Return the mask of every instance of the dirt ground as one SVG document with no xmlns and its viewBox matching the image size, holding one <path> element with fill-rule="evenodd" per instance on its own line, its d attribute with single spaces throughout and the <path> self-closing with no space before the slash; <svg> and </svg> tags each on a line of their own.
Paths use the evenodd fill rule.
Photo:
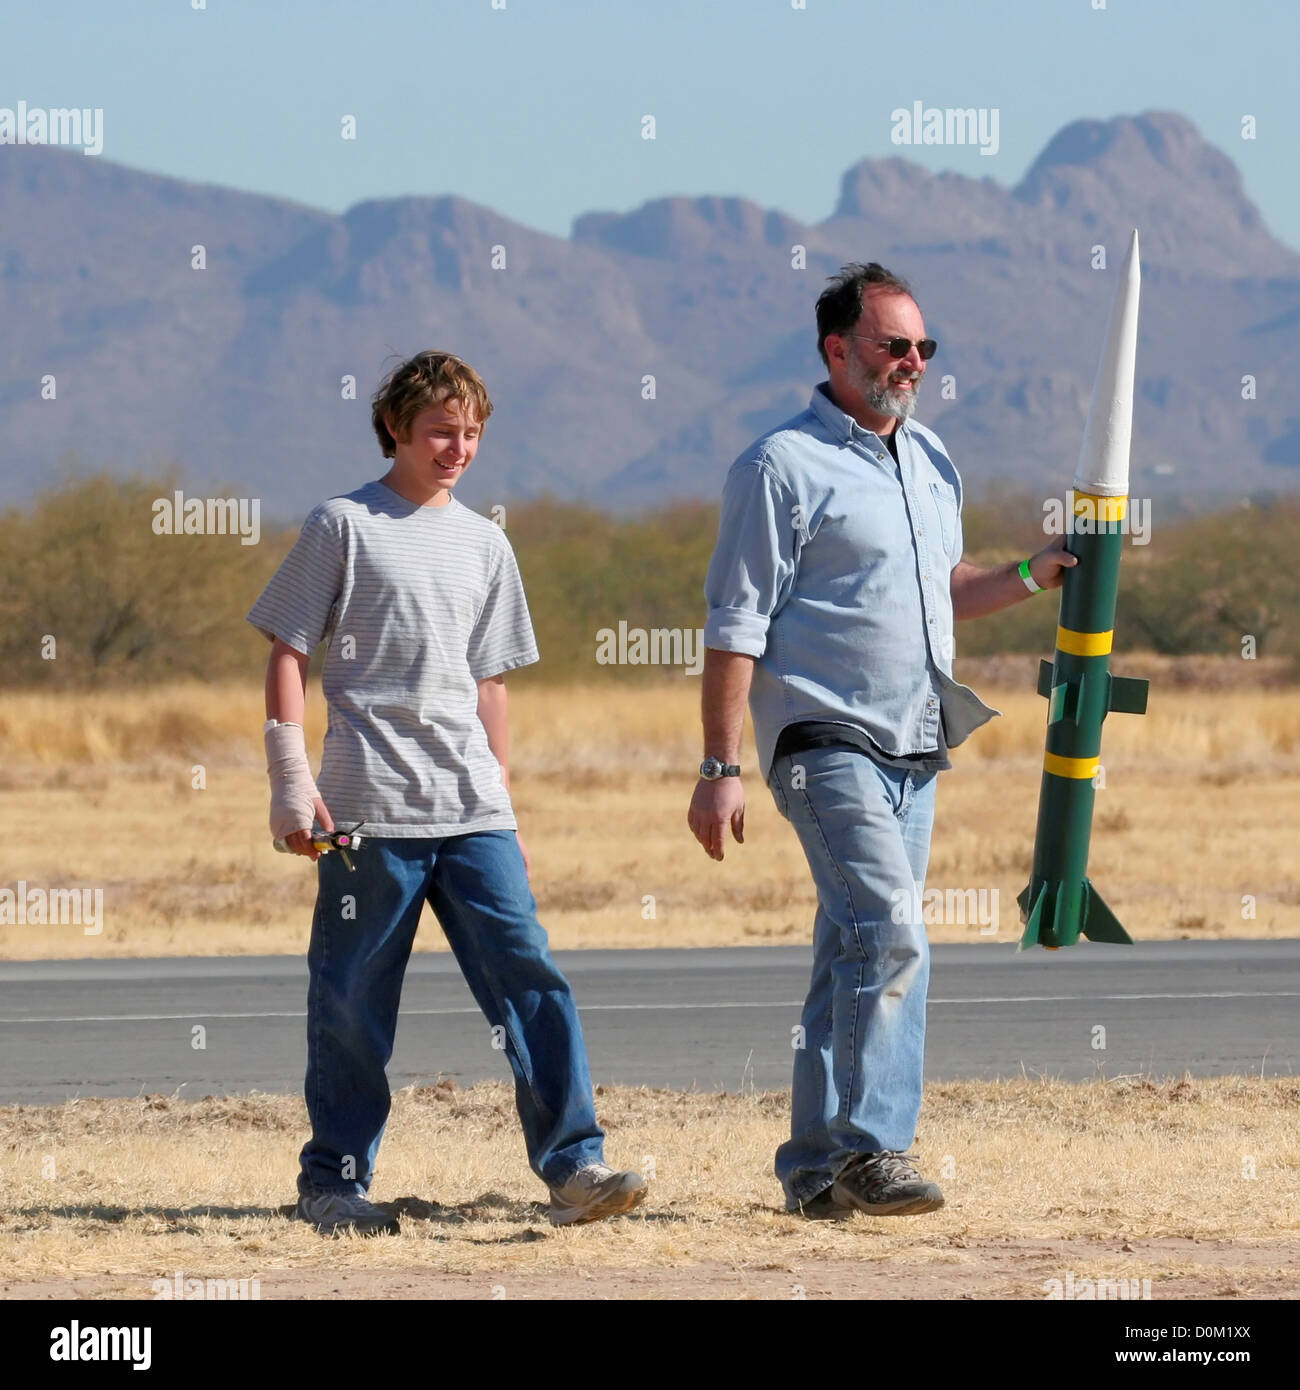
<svg viewBox="0 0 1300 1390">
<path fill-rule="evenodd" d="M 863 1249 L 854 1258 L 802 1259 L 753 1265 L 740 1261 L 707 1261 L 683 1267 L 614 1267 L 522 1275 L 504 1270 L 477 1272 L 381 1267 L 361 1271 L 271 1270 L 259 1278 L 260 1299 L 473 1300 L 845 1300 L 1024 1299 L 1047 1297 L 1044 1288 L 1066 1267 L 1075 1270 L 1076 1288 L 1086 1279 L 1152 1279 L 1152 1298 L 1184 1300 L 1296 1299 L 1300 1294 L 1300 1240 L 1254 1246 L 1224 1241 L 1166 1239 L 1135 1244 L 1125 1241 L 918 1240 L 917 1261 L 872 1257 L 870 1231 L 864 1218 L 859 1229 Z M 109 1300 L 147 1297 L 138 1280 L 106 1275 L 65 1280 L 0 1282 L 0 1298 L 34 1300 Z"/>
<path fill-rule="evenodd" d="M 257 1096 L 182 1101 L 165 1095 L 0 1109 L 0 1297 L 8 1299 L 151 1299 L 162 1285 L 205 1292 L 209 1280 L 259 1299 L 814 1299 L 1044 1299 L 1062 1292 L 1167 1299 L 1292 1299 L 1300 1288 L 1300 1150 L 1294 1124 L 1300 1081 L 1226 1078 L 1164 1082 L 1130 1077 L 1080 1084 L 1033 1080 L 930 1085 L 916 1149 L 921 1168 L 943 1186 L 948 1204 L 929 1215 L 811 1223 L 784 1212 L 771 1156 L 789 1124 L 786 1093 L 709 1094 L 622 1087 L 598 1089 L 609 1160 L 647 1172 L 652 1182 L 645 1206 L 624 1218 L 556 1231 L 545 1221 L 544 1190 L 525 1167 L 510 1088 L 498 1082 L 461 1089 L 448 1080 L 398 1092 L 371 1196 L 402 1218 L 401 1235 L 327 1240 L 287 1217 L 306 1116 L 298 1098 Z"/>
</svg>

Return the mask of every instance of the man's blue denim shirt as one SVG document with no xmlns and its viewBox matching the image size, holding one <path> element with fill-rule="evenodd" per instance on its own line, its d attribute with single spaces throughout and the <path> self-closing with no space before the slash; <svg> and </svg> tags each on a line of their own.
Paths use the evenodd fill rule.
<svg viewBox="0 0 1300 1390">
<path fill-rule="evenodd" d="M 778 736 L 785 725 L 806 720 L 840 722 L 861 729 L 890 757 L 929 752 L 939 746 L 940 716 L 947 745 L 953 748 L 997 713 L 951 676 L 954 645 L 950 574 L 962 554 L 961 481 L 938 436 L 913 422 L 898 423 L 898 463 L 880 437 L 862 427 L 831 400 L 825 381 L 813 391 L 809 408 L 763 436 L 731 464 L 724 486 L 718 540 L 707 575 L 705 646 L 756 657 L 750 699 L 762 776 L 768 777 Z"/>
</svg>

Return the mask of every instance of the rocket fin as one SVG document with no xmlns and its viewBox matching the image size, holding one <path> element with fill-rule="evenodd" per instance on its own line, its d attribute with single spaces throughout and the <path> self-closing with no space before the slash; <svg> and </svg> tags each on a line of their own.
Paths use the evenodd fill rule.
<svg viewBox="0 0 1300 1390">
<path fill-rule="evenodd" d="M 1018 897 L 1022 918 L 1025 922 L 1025 929 L 1016 951 L 1022 951 L 1038 944 L 1043 912 L 1044 902 L 1047 895 L 1047 884 L 1042 884 L 1030 907 L 1030 888 L 1027 886 Z"/>
<path fill-rule="evenodd" d="M 1052 682 L 1054 670 L 1053 663 L 1045 659 L 1040 659 L 1037 681 L 1037 694 L 1050 699 L 1052 691 Z"/>
<path fill-rule="evenodd" d="M 1077 717 L 1077 704 L 1078 686 L 1076 682 L 1064 681 L 1060 684 L 1053 686 L 1049 695 L 1048 721 L 1049 726 L 1065 720 L 1075 721 Z"/>
<path fill-rule="evenodd" d="M 1094 888 L 1086 878 L 1087 899 L 1082 934 L 1092 941 L 1119 944 L 1133 944 L 1131 938 Z"/>
<path fill-rule="evenodd" d="M 1119 713 L 1145 714 L 1147 709 L 1149 681 L 1145 679 L 1110 676 L 1110 685 L 1107 709 Z"/>
<path fill-rule="evenodd" d="M 1077 919 L 1072 917 L 1070 902 L 1072 895 L 1065 891 L 1065 883 L 1057 884 L 1053 913 L 1052 932 L 1057 946 L 1076 944 L 1080 931 L 1080 925 Z"/>
</svg>

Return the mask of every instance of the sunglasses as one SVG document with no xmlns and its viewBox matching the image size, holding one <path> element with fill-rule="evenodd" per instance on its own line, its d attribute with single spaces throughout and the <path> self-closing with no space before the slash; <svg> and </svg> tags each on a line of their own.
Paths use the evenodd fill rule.
<svg viewBox="0 0 1300 1390">
<path fill-rule="evenodd" d="M 849 336 L 887 347 L 890 356 L 895 359 L 903 359 L 915 345 L 923 361 L 932 358 L 937 350 L 937 341 L 931 338 L 926 338 L 913 342 L 901 336 L 885 340 L 871 340 L 864 335 L 853 334 Z"/>
</svg>

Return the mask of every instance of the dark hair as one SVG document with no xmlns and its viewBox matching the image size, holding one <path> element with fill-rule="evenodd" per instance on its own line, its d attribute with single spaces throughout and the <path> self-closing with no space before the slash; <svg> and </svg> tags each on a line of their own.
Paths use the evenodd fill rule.
<svg viewBox="0 0 1300 1390">
<path fill-rule="evenodd" d="M 818 351 L 824 363 L 830 365 L 824 346 L 826 337 L 833 334 L 845 334 L 857 324 L 861 314 L 863 293 L 869 287 L 884 287 L 894 293 L 913 295 L 910 285 L 878 263 L 848 263 L 830 281 L 829 287 L 821 293 L 816 305 L 816 316 L 818 332 Z"/>
<path fill-rule="evenodd" d="M 484 384 L 476 372 L 462 360 L 449 353 L 430 350 L 420 353 L 394 368 L 385 378 L 372 399 L 372 424 L 385 458 L 395 457 L 396 440 L 406 441 L 413 420 L 424 409 L 453 399 L 459 402 L 466 415 L 484 426 L 493 409 Z M 389 431 L 384 415 L 391 415 L 397 437 Z"/>
</svg>

